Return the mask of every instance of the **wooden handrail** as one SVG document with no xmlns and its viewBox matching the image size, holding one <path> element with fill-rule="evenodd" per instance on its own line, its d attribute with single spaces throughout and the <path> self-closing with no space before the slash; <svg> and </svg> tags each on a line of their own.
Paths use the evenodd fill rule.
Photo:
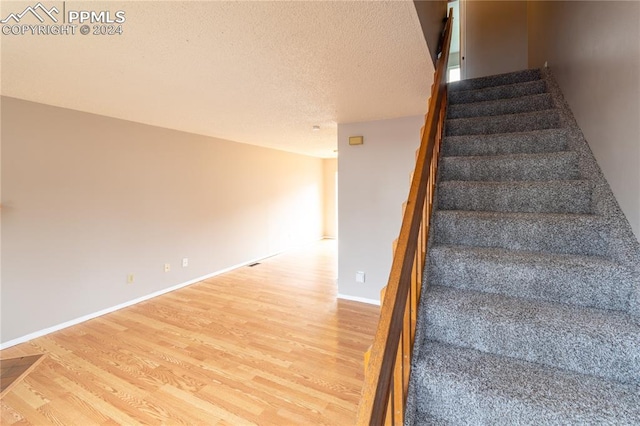
<svg viewBox="0 0 640 426">
<path fill-rule="evenodd" d="M 446 112 L 446 70 L 449 54 L 453 16 L 451 8 L 443 33 L 442 52 L 437 63 L 425 123 L 422 129 L 421 140 L 399 236 L 395 249 L 389 278 L 381 305 L 381 315 L 376 334 L 370 352 L 366 357 L 365 381 L 357 416 L 357 425 L 403 424 L 412 348 L 415 334 L 416 313 L 418 305 L 424 265 L 436 176 L 438 155 Z M 388 412 L 389 406 L 394 411 Z"/>
</svg>

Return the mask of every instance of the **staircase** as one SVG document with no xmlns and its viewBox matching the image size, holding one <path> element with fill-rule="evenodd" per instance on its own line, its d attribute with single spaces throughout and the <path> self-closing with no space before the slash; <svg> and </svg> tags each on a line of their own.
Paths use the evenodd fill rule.
<svg viewBox="0 0 640 426">
<path fill-rule="evenodd" d="M 431 235 L 429 242 L 427 276 L 419 313 L 407 412 L 407 424 L 425 425 L 540 424 L 640 424 L 640 249 L 567 106 L 549 70 L 531 70 L 459 82 L 449 85 L 449 101 Z"/>
</svg>

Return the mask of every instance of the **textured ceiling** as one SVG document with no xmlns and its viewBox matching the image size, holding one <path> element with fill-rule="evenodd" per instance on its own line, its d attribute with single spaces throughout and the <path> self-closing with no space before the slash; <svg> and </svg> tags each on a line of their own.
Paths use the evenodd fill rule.
<svg viewBox="0 0 640 426">
<path fill-rule="evenodd" d="M 4 95 L 179 130 L 321 157 L 335 156 L 338 123 L 383 119 L 424 113 L 433 69 L 412 1 L 366 2 L 68 2 L 42 1 L 45 6 L 81 10 L 123 10 L 127 13 L 122 35 L 23 36 L 1 35 L 1 91 Z M 35 3 L 2 1 L 0 12 L 2 19 Z M 320 131 L 312 132 L 313 125 L 320 125 Z"/>
</svg>

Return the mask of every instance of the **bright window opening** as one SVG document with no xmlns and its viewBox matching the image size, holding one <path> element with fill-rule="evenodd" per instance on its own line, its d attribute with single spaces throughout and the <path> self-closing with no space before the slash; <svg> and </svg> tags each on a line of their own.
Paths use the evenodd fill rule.
<svg viewBox="0 0 640 426">
<path fill-rule="evenodd" d="M 460 67 L 456 67 L 454 68 L 449 68 L 448 73 L 448 82 L 455 82 L 460 80 Z"/>
</svg>

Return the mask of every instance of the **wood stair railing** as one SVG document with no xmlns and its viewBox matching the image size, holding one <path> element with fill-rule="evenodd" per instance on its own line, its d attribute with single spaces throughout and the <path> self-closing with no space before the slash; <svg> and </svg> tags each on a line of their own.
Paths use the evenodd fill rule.
<svg viewBox="0 0 640 426">
<path fill-rule="evenodd" d="M 365 380 L 357 416 L 357 425 L 402 425 L 404 421 L 412 354 L 423 273 L 424 269 L 440 147 L 442 140 L 447 101 L 446 70 L 449 54 L 453 15 L 450 9 L 442 38 L 442 51 L 437 63 L 424 126 L 421 131 L 421 142 L 417 154 L 415 170 L 412 175 L 409 196 L 404 206 L 403 219 L 399 236 L 393 247 L 394 254 L 388 284 L 381 292 L 381 316 L 372 346 L 365 356 Z"/>
</svg>

